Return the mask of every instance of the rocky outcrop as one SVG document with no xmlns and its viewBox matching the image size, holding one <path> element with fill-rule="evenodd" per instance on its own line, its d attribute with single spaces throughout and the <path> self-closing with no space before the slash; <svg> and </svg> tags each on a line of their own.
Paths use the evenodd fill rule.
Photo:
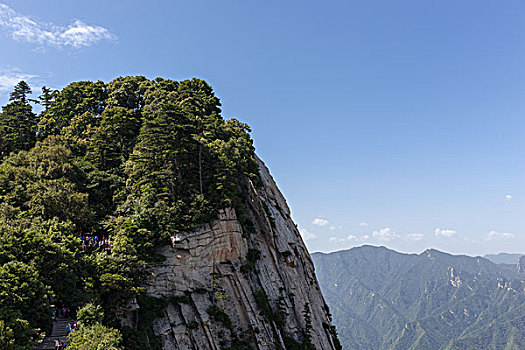
<svg viewBox="0 0 525 350">
<path fill-rule="evenodd" d="M 315 274 L 312 260 L 290 215 L 290 210 L 265 165 L 259 161 L 262 186 L 256 187 L 247 180 L 243 194 L 243 205 L 235 209 L 222 210 L 215 222 L 197 228 L 193 231 L 175 235 L 171 239 L 171 245 L 159 250 L 166 260 L 151 267 L 146 289 L 149 296 L 169 301 L 160 316 L 153 323 L 154 334 L 161 338 L 163 349 L 285 349 L 303 345 L 303 349 L 338 349 L 337 343 L 328 308 L 321 293 Z"/>
<path fill-rule="evenodd" d="M 525 256 L 521 256 L 518 260 L 517 265 L 518 272 L 523 273 L 525 273 Z"/>
</svg>

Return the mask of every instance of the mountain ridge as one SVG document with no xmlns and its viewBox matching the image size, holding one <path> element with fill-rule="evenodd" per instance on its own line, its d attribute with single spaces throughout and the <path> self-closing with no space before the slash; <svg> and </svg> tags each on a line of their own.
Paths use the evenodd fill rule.
<svg viewBox="0 0 525 350">
<path fill-rule="evenodd" d="M 384 247 L 362 246 L 343 251 L 322 254 L 317 252 L 312 254 L 321 288 L 334 316 L 334 321 L 339 331 L 340 338 L 345 348 L 376 349 L 482 349 L 475 339 L 482 338 L 490 349 L 505 349 L 498 342 L 503 339 L 510 344 L 508 349 L 519 349 L 524 343 L 524 329 L 518 316 L 525 314 L 525 282 L 517 271 L 508 270 L 482 257 L 471 257 L 464 255 L 454 255 L 434 249 L 428 249 L 419 254 L 404 254 Z"/>
</svg>

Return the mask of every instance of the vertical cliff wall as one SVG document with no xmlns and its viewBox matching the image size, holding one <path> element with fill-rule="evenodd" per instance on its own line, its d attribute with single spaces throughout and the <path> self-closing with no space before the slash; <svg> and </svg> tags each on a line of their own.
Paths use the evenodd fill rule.
<svg viewBox="0 0 525 350">
<path fill-rule="evenodd" d="M 192 232 L 179 233 L 171 238 L 172 244 L 159 251 L 166 259 L 161 263 L 151 266 L 146 289 L 149 296 L 169 301 L 159 316 L 153 323 L 154 334 L 161 339 L 163 349 L 318 349 L 338 349 L 335 330 L 331 325 L 331 317 L 318 285 L 311 258 L 291 217 L 289 208 L 265 165 L 259 159 L 260 174 L 264 184 L 257 188 L 247 181 L 242 206 L 236 209 L 222 210 L 216 222 L 199 227 Z"/>
</svg>

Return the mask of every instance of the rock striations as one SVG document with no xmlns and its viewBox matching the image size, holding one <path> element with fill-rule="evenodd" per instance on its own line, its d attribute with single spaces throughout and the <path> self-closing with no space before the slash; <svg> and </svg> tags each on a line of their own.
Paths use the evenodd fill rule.
<svg viewBox="0 0 525 350">
<path fill-rule="evenodd" d="M 151 267 L 149 280 L 145 287 L 149 296 L 170 301 L 153 323 L 153 331 L 161 340 L 163 349 L 314 349 L 340 349 L 328 308 L 321 293 L 315 274 L 312 260 L 291 217 L 289 208 L 265 165 L 259 159 L 260 173 L 263 184 L 257 188 L 250 183 L 246 184 L 243 209 L 223 209 L 215 222 L 172 237 L 172 244 L 159 250 L 166 260 Z"/>
</svg>

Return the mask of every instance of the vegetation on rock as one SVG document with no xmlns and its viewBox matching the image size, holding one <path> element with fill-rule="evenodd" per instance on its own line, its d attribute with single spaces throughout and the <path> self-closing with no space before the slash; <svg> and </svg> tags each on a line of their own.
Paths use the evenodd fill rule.
<svg viewBox="0 0 525 350">
<path fill-rule="evenodd" d="M 223 120 L 219 102 L 208 83 L 198 79 L 175 81 L 158 78 L 153 80 L 140 77 L 120 77 L 108 83 L 84 81 L 72 83 L 60 91 L 43 88 L 41 96 L 35 101 L 29 99 L 30 88 L 24 81 L 18 84 L 0 115 L 0 345 L 7 349 L 31 349 L 40 340 L 42 331 L 50 332 L 52 306 L 67 306 L 78 311 L 79 320 L 95 318 L 97 322 L 87 322 L 71 336 L 73 348 L 91 349 L 89 339 L 108 337 L 105 349 L 118 348 L 121 338 L 115 312 L 134 296 L 143 301 L 141 283 L 145 264 L 158 258 L 154 248 L 167 244 L 170 236 L 214 219 L 219 209 L 239 206 L 239 189 L 247 179 L 259 183 L 258 170 L 248 126 L 235 119 Z M 82 236 L 111 238 L 111 249 L 102 247 L 89 250 L 82 246 Z M 125 329 L 124 346 L 128 349 L 138 348 L 130 341 L 135 338 Z M 32 109 L 35 103 L 42 105 L 38 114 Z"/>
</svg>

